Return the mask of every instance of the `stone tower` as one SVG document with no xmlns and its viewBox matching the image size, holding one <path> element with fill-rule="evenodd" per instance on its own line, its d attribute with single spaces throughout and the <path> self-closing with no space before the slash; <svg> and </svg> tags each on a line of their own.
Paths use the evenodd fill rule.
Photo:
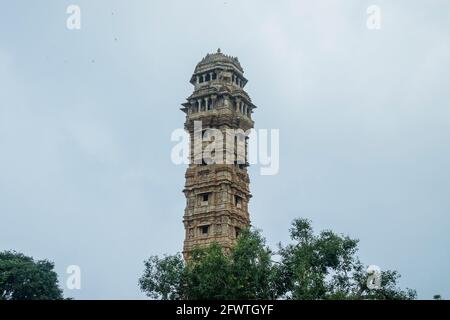
<svg viewBox="0 0 450 320">
<path fill-rule="evenodd" d="M 188 97 L 181 110 L 186 113 L 185 129 L 190 134 L 190 164 L 185 175 L 186 180 L 184 192 L 187 201 L 183 221 L 185 228 L 185 237 L 183 253 L 185 259 L 189 259 L 192 249 L 197 246 L 205 246 L 215 242 L 219 243 L 226 252 L 234 244 L 241 229 L 250 226 L 248 207 L 250 197 L 247 155 L 247 136 L 239 140 L 236 136 L 229 139 L 235 144 L 231 149 L 225 147 L 225 143 L 230 136 L 230 131 L 241 129 L 245 132 L 253 127 L 252 113 L 256 106 L 252 104 L 250 97 L 244 90 L 247 80 L 243 75 L 244 72 L 237 58 L 225 55 L 219 49 L 217 53 L 209 54 L 198 63 L 190 81 L 194 86 L 194 92 Z M 205 161 L 202 151 L 205 147 L 205 142 L 201 142 L 199 147 L 195 145 L 194 136 L 202 137 L 206 129 L 215 129 L 223 134 L 223 155 L 234 157 L 232 161 L 215 162 Z M 201 120 L 201 132 L 197 131 Z M 242 151 L 245 154 L 242 161 Z"/>
</svg>

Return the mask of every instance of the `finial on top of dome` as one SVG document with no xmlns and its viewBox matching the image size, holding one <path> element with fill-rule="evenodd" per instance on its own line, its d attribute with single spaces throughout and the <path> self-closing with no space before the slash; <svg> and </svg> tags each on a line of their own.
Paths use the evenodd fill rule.
<svg viewBox="0 0 450 320">
<path fill-rule="evenodd" d="M 221 50 L 222 49 L 218 48 L 217 53 L 221 53 Z"/>
</svg>

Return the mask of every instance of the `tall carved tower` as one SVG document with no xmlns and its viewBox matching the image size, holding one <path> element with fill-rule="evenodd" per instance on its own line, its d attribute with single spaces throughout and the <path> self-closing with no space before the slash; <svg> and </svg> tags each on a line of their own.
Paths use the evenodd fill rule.
<svg viewBox="0 0 450 320">
<path fill-rule="evenodd" d="M 243 74 L 244 72 L 237 58 L 225 55 L 219 49 L 217 53 L 209 54 L 198 63 L 190 81 L 194 86 L 194 91 L 184 104 L 181 110 L 186 113 L 185 129 L 189 132 L 191 141 L 190 156 L 190 163 L 185 176 L 186 180 L 184 192 L 187 202 L 183 221 L 185 228 L 184 255 L 185 259 L 189 259 L 192 249 L 197 246 L 202 247 L 217 241 L 226 252 L 232 247 L 241 229 L 250 226 L 248 204 L 251 197 L 247 169 L 248 164 L 246 155 L 247 145 L 247 138 L 242 139 L 245 153 L 244 161 L 237 156 L 242 150 L 235 141 L 235 136 L 228 140 L 233 129 L 246 131 L 253 128 L 252 112 L 257 107 L 252 104 L 250 97 L 244 90 L 247 81 Z M 205 148 L 205 142 L 196 146 L 194 136 L 201 137 L 206 129 L 214 129 L 218 132 L 223 134 L 223 157 L 230 156 L 236 160 L 223 162 L 206 161 L 201 156 Z M 233 148 L 225 147 L 226 141 L 233 141 Z M 202 132 L 198 132 L 198 125 L 201 121 Z"/>
</svg>

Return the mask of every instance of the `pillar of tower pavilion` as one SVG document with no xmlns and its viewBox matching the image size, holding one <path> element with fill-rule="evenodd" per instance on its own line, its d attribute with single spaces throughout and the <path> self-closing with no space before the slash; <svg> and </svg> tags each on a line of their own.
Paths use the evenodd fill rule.
<svg viewBox="0 0 450 320">
<path fill-rule="evenodd" d="M 250 197 L 247 154 L 247 138 L 237 135 L 233 137 L 231 132 L 246 132 L 253 127 L 252 113 L 256 107 L 244 89 L 247 82 L 238 59 L 224 54 L 219 50 L 215 53 L 206 55 L 197 65 L 190 81 L 194 88 L 193 92 L 182 105 L 182 110 L 186 115 L 185 128 L 191 137 L 190 163 L 185 175 L 186 181 L 184 191 L 186 199 L 186 206 L 183 219 L 185 230 L 185 238 L 183 252 L 184 257 L 187 261 L 194 247 L 203 247 L 216 242 L 227 252 L 235 243 L 241 229 L 251 226 L 248 208 Z M 223 162 L 202 158 L 205 148 L 212 140 L 195 144 L 195 139 L 203 136 L 208 129 L 215 129 L 223 134 Z M 233 141 L 234 145 L 231 149 L 227 141 Z M 242 161 L 242 152 L 245 152 L 244 161 Z"/>
</svg>

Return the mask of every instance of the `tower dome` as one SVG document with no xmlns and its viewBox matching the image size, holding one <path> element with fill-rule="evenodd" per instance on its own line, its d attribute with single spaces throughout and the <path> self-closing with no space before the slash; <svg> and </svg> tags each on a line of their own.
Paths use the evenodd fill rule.
<svg viewBox="0 0 450 320">
<path fill-rule="evenodd" d="M 197 65 L 195 69 L 194 73 L 205 71 L 210 68 L 218 65 L 229 66 L 236 68 L 239 72 L 243 73 L 243 70 L 237 57 L 232 56 L 223 54 L 219 48 L 216 53 L 211 53 L 213 54 L 208 53 Z"/>
</svg>

